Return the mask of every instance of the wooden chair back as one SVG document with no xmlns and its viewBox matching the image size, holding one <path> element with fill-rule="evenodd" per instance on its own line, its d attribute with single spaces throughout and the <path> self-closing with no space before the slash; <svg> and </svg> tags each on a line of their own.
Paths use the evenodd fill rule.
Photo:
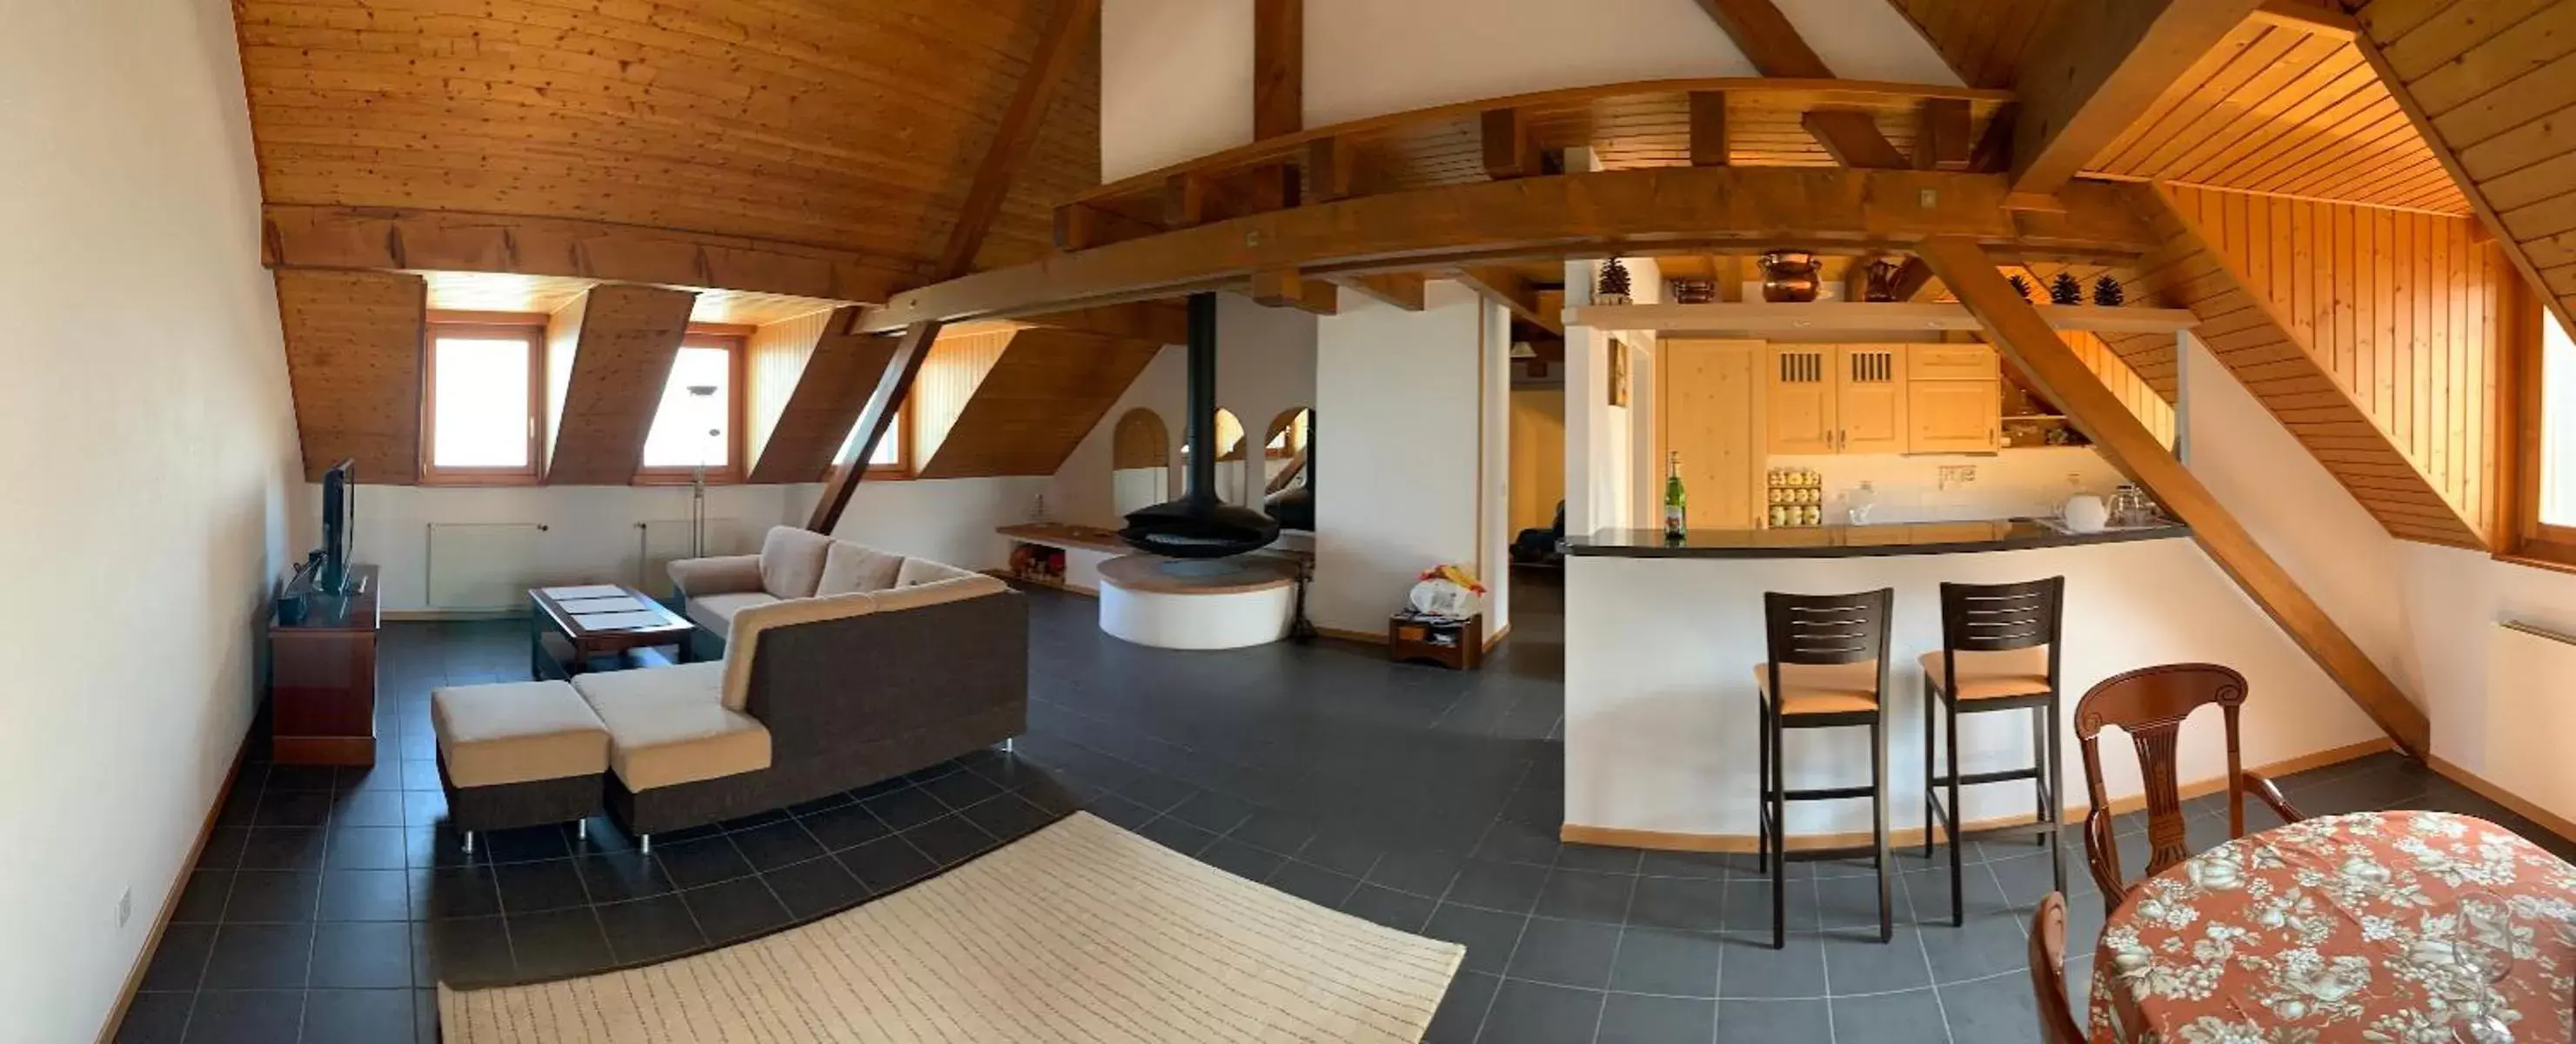
<svg viewBox="0 0 2576 1044">
<path fill-rule="evenodd" d="M 2148 878 L 2183 861 L 2189 854 L 2185 848 L 2185 818 L 2180 806 L 2176 745 L 2181 724 L 2195 710 L 2210 703 L 2220 706 L 2224 717 L 2231 837 L 2243 837 L 2243 787 L 2239 735 L 2239 710 L 2247 695 L 2247 683 L 2238 671 L 2214 664 L 2189 663 L 2154 666 L 2126 672 L 2095 685 L 2077 703 L 2074 715 L 2091 805 L 2085 824 L 2087 861 L 2108 906 L 2125 894 L 2101 765 L 2099 735 L 2106 726 L 2116 726 L 2129 735 L 2138 756 L 2145 793 L 2150 851 L 2144 873 Z"/>
<path fill-rule="evenodd" d="M 1782 664 L 1832 665 L 1882 660 L 1887 643 L 1893 600 L 1892 587 L 1873 591 L 1839 595 L 1802 595 L 1771 592 L 1764 594 L 1768 658 L 1775 667 Z"/>
<path fill-rule="evenodd" d="M 2064 893 L 2052 892 L 2042 900 L 2037 910 L 2028 942 L 2029 971 L 2043 1044 L 2084 1044 L 2084 1033 L 2068 998 L 2064 974 L 2067 914 Z"/>
<path fill-rule="evenodd" d="M 1936 679 L 1947 692 L 1957 692 L 1956 652 L 1997 652 L 2047 646 L 2046 678 L 2052 693 L 2058 688 L 2060 673 L 2060 640 L 2064 580 L 2061 576 L 2023 582 L 1985 585 L 1946 582 L 1939 585 L 1943 636 L 1942 677 Z"/>
</svg>

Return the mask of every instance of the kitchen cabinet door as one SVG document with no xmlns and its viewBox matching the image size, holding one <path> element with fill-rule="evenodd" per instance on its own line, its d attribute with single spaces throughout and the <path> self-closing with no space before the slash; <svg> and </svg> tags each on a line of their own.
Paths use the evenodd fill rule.
<svg viewBox="0 0 2576 1044">
<path fill-rule="evenodd" d="M 1688 503 L 1688 525 L 1693 528 L 1755 528 L 1765 461 L 1760 434 L 1763 409 L 1763 368 L 1768 356 L 1759 342 L 1665 340 L 1659 345 L 1656 384 L 1663 448 L 1678 455 Z M 1660 505 L 1661 482 L 1653 488 Z"/>
<path fill-rule="evenodd" d="M 1909 392 L 1909 431 L 1905 453 L 1982 453 L 2000 450 L 2000 382 L 1980 380 L 1911 381 Z"/>
<path fill-rule="evenodd" d="M 1834 375 L 1835 351 L 1831 346 L 1772 346 L 1768 351 L 1765 397 L 1766 415 L 1765 428 L 1767 452 L 1773 455 L 1829 454 L 1835 452 L 1836 400 Z"/>
<path fill-rule="evenodd" d="M 1837 452 L 1848 454 L 1903 453 L 1907 446 L 1905 347 L 1894 345 L 1846 345 L 1835 348 L 1835 423 L 1839 433 L 1835 441 Z"/>
<path fill-rule="evenodd" d="M 1911 346 L 1907 349 L 1909 381 L 1946 380 L 2001 380 L 1999 355 L 1992 347 L 1981 344 L 1942 345 L 1924 344 Z"/>
</svg>

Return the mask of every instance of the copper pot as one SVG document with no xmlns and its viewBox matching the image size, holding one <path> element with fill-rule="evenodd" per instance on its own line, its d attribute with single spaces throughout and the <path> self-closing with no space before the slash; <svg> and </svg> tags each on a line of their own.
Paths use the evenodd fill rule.
<svg viewBox="0 0 2576 1044">
<path fill-rule="evenodd" d="M 1804 251 L 1774 251 L 1760 256 L 1759 265 L 1764 274 L 1763 295 L 1767 302 L 1812 302 L 1817 297 L 1820 287 L 1819 261 L 1812 253 Z"/>
</svg>

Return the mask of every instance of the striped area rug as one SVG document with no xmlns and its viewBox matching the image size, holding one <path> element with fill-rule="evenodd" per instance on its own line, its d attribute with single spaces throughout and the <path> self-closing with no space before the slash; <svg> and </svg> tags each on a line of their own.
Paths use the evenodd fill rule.
<svg viewBox="0 0 2576 1044">
<path fill-rule="evenodd" d="M 439 990 L 443 1037 L 448 1044 L 763 1044 L 1059 1041 L 1064 1042 L 1418 1042 L 1463 957 L 1464 948 L 1387 929 L 1216 870 L 1083 812 L 932 879 L 833 917 L 732 947 L 642 968 L 550 983 L 475 991 Z"/>
</svg>

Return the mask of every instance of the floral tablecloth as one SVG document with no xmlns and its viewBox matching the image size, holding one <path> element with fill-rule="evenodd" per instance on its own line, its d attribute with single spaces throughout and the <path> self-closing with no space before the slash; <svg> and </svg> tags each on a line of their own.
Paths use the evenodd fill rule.
<svg viewBox="0 0 2576 1044">
<path fill-rule="evenodd" d="M 2516 1044 L 2571 1041 L 2571 991 L 2576 991 L 2576 868 L 2503 828 L 2472 817 L 2425 811 L 2386 811 L 2305 820 L 2240 839 L 2199 854 L 2148 881 L 2108 918 L 2096 953 L 2088 1008 L 2094 1044 L 2449 1044 L 2471 1041 L 2470 1016 L 2486 1013 L 2505 1020 Z M 2478 971 L 2481 962 L 2502 972 L 2491 986 Z"/>
</svg>

